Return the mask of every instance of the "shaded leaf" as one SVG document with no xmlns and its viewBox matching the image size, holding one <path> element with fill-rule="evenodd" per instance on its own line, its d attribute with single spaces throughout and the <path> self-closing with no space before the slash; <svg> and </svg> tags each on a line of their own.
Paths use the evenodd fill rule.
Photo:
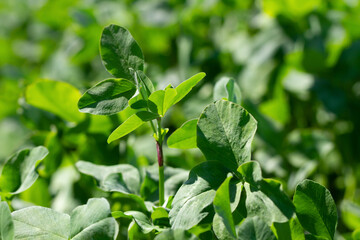
<svg viewBox="0 0 360 240">
<path fill-rule="evenodd" d="M 0 188 L 2 192 L 9 192 L 12 194 L 17 194 L 24 191 L 30 187 L 35 182 L 38 177 L 38 173 L 36 171 L 36 167 L 39 162 L 47 156 L 48 151 L 44 146 L 40 146 L 32 149 L 24 149 L 19 151 L 12 156 L 6 161 L 1 173 L 0 178 Z"/>
<path fill-rule="evenodd" d="M 243 108 L 239 105 L 228 101 L 220 100 L 207 106 L 204 110 L 199 119 L 197 127 L 197 145 L 208 160 L 215 160 L 220 161 L 231 170 L 235 172 L 239 165 L 250 160 L 251 148 L 251 143 L 256 130 L 257 123 L 255 119 Z"/>
<path fill-rule="evenodd" d="M 337 223 L 337 211 L 335 203 L 332 197 L 330 192 L 323 186 L 313 181 L 309 180 L 305 180 L 298 184 L 295 192 L 293 200 L 296 209 L 296 213 L 299 220 L 304 229 L 310 233 L 316 236 L 322 237 L 333 240 Z"/>
<path fill-rule="evenodd" d="M 218 223 L 213 225 L 216 236 L 220 239 L 235 239 L 236 235 L 234 223 L 231 209 L 230 200 L 229 184 L 232 177 L 231 176 L 225 179 L 225 180 L 217 190 L 213 203 L 216 214 L 214 218 L 214 223 Z M 220 228 L 215 227 L 221 227 Z"/>
<path fill-rule="evenodd" d="M 165 230 L 161 233 L 155 237 L 155 240 L 194 240 L 198 239 L 196 236 L 184 230 L 178 229 L 169 229 Z"/>
<path fill-rule="evenodd" d="M 196 142 L 196 132 L 198 119 L 193 119 L 188 121 L 187 121 L 179 128 L 171 134 L 167 140 L 167 143 L 168 147 L 172 148 L 187 149 L 191 148 L 195 148 L 197 147 Z"/>
<path fill-rule="evenodd" d="M 42 80 L 33 83 L 27 87 L 25 92 L 25 96 L 27 103 L 36 107 L 50 112 L 60 117 L 65 120 L 72 122 L 80 122 L 85 119 L 85 115 L 79 112 L 77 107 L 77 103 L 81 96 L 81 94 L 76 88 L 69 84 L 64 82 L 52 81 L 46 80 Z"/>
<path fill-rule="evenodd" d="M 136 86 L 131 82 L 125 79 L 107 79 L 97 84 L 85 92 L 78 102 L 78 107 L 81 112 L 94 114 L 97 115 L 110 115 L 115 114 L 125 109 L 128 105 L 128 100 L 135 94 L 136 90 Z"/>
<path fill-rule="evenodd" d="M 190 229 L 214 211 L 205 209 L 212 203 L 218 188 L 226 178 L 228 171 L 225 167 L 218 162 L 214 161 L 208 161 L 200 164 L 193 168 L 190 172 L 188 180 L 183 184 L 177 192 L 172 203 L 172 208 L 169 214 L 171 225 L 173 229 Z"/>
<path fill-rule="evenodd" d="M 89 175 L 95 178 L 99 182 L 99 186 L 102 190 L 107 191 L 114 191 L 121 192 L 126 194 L 133 193 L 138 194 L 140 189 L 140 176 L 139 172 L 136 168 L 131 165 L 127 164 L 122 164 L 109 166 L 99 165 L 84 161 L 77 161 L 76 166 L 81 173 Z"/>
<path fill-rule="evenodd" d="M 258 217 L 253 217 L 249 218 L 246 218 L 238 228 L 237 227 L 238 240 L 250 240 L 248 239 L 257 240 L 265 240 L 263 239 L 270 240 L 276 240 L 275 236 L 268 225 L 261 219 Z"/>
<path fill-rule="evenodd" d="M 304 231 L 297 218 L 293 218 L 288 222 L 283 223 L 279 223 L 275 222 L 273 225 L 275 229 L 277 236 L 278 240 L 305 240 L 305 238 Z"/>
<path fill-rule="evenodd" d="M 129 31 L 122 27 L 115 25 L 111 24 L 103 29 L 103 30 L 100 42 L 100 52 L 103 63 L 108 72 L 116 77 L 120 78 L 124 78 L 135 81 L 133 75 L 135 70 L 143 70 L 144 66 L 144 57 L 140 47 L 133 38 Z"/>
<path fill-rule="evenodd" d="M 245 205 L 248 217 L 258 216 L 270 226 L 273 222 L 286 222 L 290 220 L 294 213 L 294 206 L 286 194 L 282 191 L 280 182 L 272 179 L 262 179 L 260 166 L 256 161 L 251 161 L 241 165 L 238 170 L 245 181 L 244 188 L 246 195 Z"/>
</svg>

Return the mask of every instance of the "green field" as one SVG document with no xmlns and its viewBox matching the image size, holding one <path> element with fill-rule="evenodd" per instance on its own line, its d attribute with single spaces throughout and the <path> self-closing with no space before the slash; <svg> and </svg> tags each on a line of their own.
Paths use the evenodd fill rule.
<svg viewBox="0 0 360 240">
<path fill-rule="evenodd" d="M 168 0 L 112 0 L 0 0 L 0 240 L 27 239 L 85 239 L 158 239 L 220 239 L 246 239 L 310 240 L 317 239 L 360 240 L 360 0 L 242 0 Z"/>
</svg>

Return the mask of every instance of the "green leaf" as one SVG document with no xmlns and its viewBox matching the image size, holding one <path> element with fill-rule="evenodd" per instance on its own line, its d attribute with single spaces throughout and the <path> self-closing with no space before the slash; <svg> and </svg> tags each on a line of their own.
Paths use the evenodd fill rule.
<svg viewBox="0 0 360 240">
<path fill-rule="evenodd" d="M 236 235 L 234 223 L 232 213 L 230 198 L 230 193 L 229 186 L 232 176 L 229 176 L 222 184 L 218 189 L 215 196 L 213 203 L 215 211 L 215 215 L 213 221 L 213 226 L 214 232 L 218 239 L 222 240 L 229 239 L 236 239 Z"/>
<path fill-rule="evenodd" d="M 123 218 L 132 219 L 132 217 L 125 214 L 124 212 L 120 211 L 116 211 L 111 213 L 112 215 L 112 217 L 116 218 L 114 219 Z"/>
<path fill-rule="evenodd" d="M 353 230 L 360 228 L 360 207 L 359 205 L 348 200 L 343 200 L 340 206 L 342 222 L 343 221 L 347 227 Z"/>
<path fill-rule="evenodd" d="M 294 211 L 294 206 L 286 194 L 282 191 L 280 182 L 272 179 L 262 179 L 260 166 L 257 162 L 251 161 L 241 165 L 238 170 L 245 181 L 244 186 L 246 197 L 245 204 L 248 217 L 258 216 L 270 226 L 273 222 L 287 222 L 292 218 Z"/>
<path fill-rule="evenodd" d="M 166 229 L 168 230 L 165 230 L 161 233 L 156 236 L 155 239 L 156 240 L 194 240 L 198 239 L 196 236 L 184 230 L 180 229 L 174 229 L 176 230 L 170 229 Z"/>
<path fill-rule="evenodd" d="M 224 228 L 221 232 L 222 234 L 225 230 L 232 238 L 236 239 L 236 235 L 234 223 L 231 209 L 230 204 L 230 199 L 229 184 L 232 177 L 233 176 L 231 176 L 226 179 L 225 180 L 217 190 L 216 193 L 213 203 L 216 215 L 220 217 L 221 221 L 224 225 L 225 229 Z M 221 237 L 216 234 L 219 239 L 226 239 Z M 214 228 L 215 233 L 217 233 L 215 230 Z"/>
<path fill-rule="evenodd" d="M 99 186 L 102 190 L 107 191 L 114 192 L 112 191 L 121 192 L 127 194 L 133 193 L 138 195 L 140 188 L 140 176 L 139 172 L 136 168 L 131 165 L 127 164 L 122 164 L 110 166 L 98 165 L 89 162 L 83 161 L 77 161 L 76 166 L 81 173 L 92 176 L 99 182 Z"/>
<path fill-rule="evenodd" d="M 220 161 L 231 170 L 235 172 L 239 165 L 250 160 L 251 150 L 251 143 L 255 133 L 257 124 L 256 120 L 243 108 L 239 105 L 234 103 L 222 100 L 220 100 L 207 106 L 201 115 L 198 122 L 197 129 L 197 145 L 208 160 L 215 160 Z"/>
<path fill-rule="evenodd" d="M 48 151 L 44 146 L 40 146 L 32 149 L 24 149 L 19 151 L 13 155 L 6 161 L 1 173 L 0 178 L 0 188 L 2 192 L 8 192 L 12 194 L 17 194 L 24 191 L 30 187 L 35 182 L 38 177 L 38 173 L 36 171 L 36 167 L 38 163 L 48 155 Z"/>
<path fill-rule="evenodd" d="M 116 220 L 112 217 L 109 203 L 103 198 L 94 198 L 88 200 L 87 204 L 78 207 L 73 210 L 71 214 L 70 225 L 70 233 L 71 239 L 75 240 L 96 239 L 102 240 L 111 239 L 116 239 L 118 232 L 118 226 Z"/>
<path fill-rule="evenodd" d="M 8 204 L 5 202 L 0 202 L 0 239 L 3 240 L 13 240 L 14 238 L 14 226 L 10 210 Z"/>
<path fill-rule="evenodd" d="M 159 115 L 149 112 L 145 111 L 141 111 L 136 113 L 131 116 L 117 128 L 112 132 L 107 141 L 109 143 L 122 137 L 126 135 L 135 130 L 146 122 L 157 118 Z"/>
<path fill-rule="evenodd" d="M 360 229 L 356 229 L 352 234 L 351 236 L 353 240 L 360 240 Z"/>
<path fill-rule="evenodd" d="M 85 119 L 85 115 L 79 112 L 77 105 L 77 103 L 81 96 L 80 92 L 76 88 L 69 84 L 64 82 L 53 81 L 45 80 L 41 80 L 31 84 L 27 87 L 25 92 L 25 96 L 27 103 L 36 107 L 50 112 L 58 116 L 67 121 L 74 122 L 78 123 Z"/>
<path fill-rule="evenodd" d="M 69 239 L 70 220 L 70 216 L 66 214 L 57 212 L 51 209 L 42 207 L 34 206 L 35 207 L 30 207 L 19 210 L 12 213 L 14 223 L 15 235 L 15 239 L 26 239 L 47 240 L 51 239 L 54 240 Z"/>
<path fill-rule="evenodd" d="M 148 104 L 149 108 L 152 112 L 158 113 L 159 115 L 163 117 L 170 107 L 174 105 L 186 96 L 191 90 L 201 79 L 205 77 L 205 73 L 199 73 L 181 83 L 179 86 L 174 89 L 171 86 L 164 89 L 166 90 L 159 90 L 153 93 L 149 96 L 149 100 Z"/>
<path fill-rule="evenodd" d="M 144 89 L 146 94 L 143 95 L 147 97 L 150 96 L 154 91 L 155 93 L 155 87 L 154 87 L 152 82 L 143 72 L 139 70 L 140 71 L 136 71 L 136 76 L 137 76 L 140 87 L 140 92 L 142 88 L 143 89 Z"/>
<path fill-rule="evenodd" d="M 224 98 L 232 102 L 239 104 L 241 103 L 241 93 L 240 89 L 238 85 L 233 78 L 226 77 L 222 77 L 219 81 L 217 81 L 214 87 L 214 100 L 220 100 Z"/>
<path fill-rule="evenodd" d="M 207 210 L 207 207 L 211 205 L 216 194 L 216 191 L 226 178 L 228 171 L 221 163 L 214 161 L 208 161 L 200 164 L 193 168 L 190 172 L 188 180 L 183 184 L 177 192 L 172 203 L 172 208 L 169 214 L 171 225 L 173 229 L 189 229 L 196 225 L 210 214 L 213 214 L 213 210 Z"/>
<path fill-rule="evenodd" d="M 170 87 L 164 90 L 160 90 L 156 91 L 150 95 L 148 100 L 149 100 L 148 104 L 149 108 L 152 112 L 158 113 L 159 115 L 163 117 L 169 108 L 172 106 L 177 93 L 175 89 L 174 89 Z"/>
<path fill-rule="evenodd" d="M 88 200 L 87 204 L 78 207 L 73 210 L 70 217 L 69 215 L 57 212 L 51 209 L 42 207 L 30 207 L 19 210 L 12 213 L 15 230 L 15 239 L 54 240 L 66 239 L 77 240 L 96 239 L 107 240 L 116 239 L 118 232 L 118 226 L 114 218 L 111 216 L 110 207 L 107 201 L 103 198 L 94 198 Z"/>
<path fill-rule="evenodd" d="M 162 207 L 158 207 L 156 208 L 155 208 L 151 215 L 151 218 L 154 225 L 169 227 L 170 227 L 169 221 L 168 214 L 167 210 Z"/>
<path fill-rule="evenodd" d="M 108 72 L 116 77 L 130 79 L 134 81 L 134 71 L 140 70 L 142 71 L 144 67 L 144 57 L 140 47 L 133 38 L 129 31 L 122 27 L 113 24 L 104 28 L 101 38 L 100 45 L 100 52 L 103 63 Z"/>
<path fill-rule="evenodd" d="M 128 105 L 128 100 L 135 94 L 136 90 L 136 86 L 131 82 L 125 79 L 107 79 L 97 84 L 85 92 L 78 102 L 78 107 L 81 112 L 94 114 L 97 115 L 110 115 L 115 114 L 125 109 Z"/>
<path fill-rule="evenodd" d="M 297 185 L 293 200 L 296 209 L 296 213 L 299 220 L 304 229 L 315 236 L 324 237 L 328 239 L 334 239 L 334 236 L 337 223 L 337 211 L 335 203 L 332 197 L 330 192 L 323 186 L 313 181 L 309 180 L 305 180 Z"/>
<path fill-rule="evenodd" d="M 137 225 L 139 226 L 143 233 L 147 234 L 155 229 L 157 230 L 161 230 L 158 227 L 153 225 L 151 221 L 144 213 L 137 211 L 129 211 L 125 212 L 125 215 L 132 216 Z"/>
<path fill-rule="evenodd" d="M 279 223 L 275 222 L 273 225 L 275 229 L 277 235 L 277 239 L 280 240 L 305 240 L 305 238 L 304 231 L 297 218 L 293 218 L 288 222 L 283 223 Z"/>
<path fill-rule="evenodd" d="M 237 227 L 238 240 L 246 240 L 250 239 L 255 240 L 265 240 L 263 239 L 270 240 L 276 240 L 275 236 L 268 225 L 261 219 L 258 217 L 253 217 L 249 218 L 246 218 L 238 228 Z"/>
<path fill-rule="evenodd" d="M 198 119 L 193 119 L 186 122 L 179 128 L 171 134 L 169 138 L 167 139 L 167 143 L 168 147 L 173 148 L 186 149 L 195 148 L 197 147 L 196 142 L 196 132 Z"/>
<path fill-rule="evenodd" d="M 173 105 L 180 101 L 181 100 L 191 91 L 193 87 L 195 87 L 197 83 L 203 79 L 206 75 L 204 72 L 201 72 L 191 77 L 183 82 L 175 88 L 177 93 L 177 94 L 173 100 L 172 104 L 170 105 Z"/>
</svg>

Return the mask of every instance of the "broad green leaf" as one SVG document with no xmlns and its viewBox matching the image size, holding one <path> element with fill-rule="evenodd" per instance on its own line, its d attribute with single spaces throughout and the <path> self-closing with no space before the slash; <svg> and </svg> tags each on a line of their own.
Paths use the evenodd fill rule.
<svg viewBox="0 0 360 240">
<path fill-rule="evenodd" d="M 30 207 L 19 210 L 12 213 L 14 223 L 15 235 L 15 239 L 44 240 L 58 240 L 62 239 L 81 240 L 93 239 L 104 240 L 116 239 L 118 232 L 118 226 L 114 218 L 111 216 L 110 207 L 107 201 L 103 198 L 94 199 L 89 199 L 87 204 L 78 207 L 73 210 L 70 216 L 66 214 L 60 213 L 48 208 L 40 207 Z"/>
<path fill-rule="evenodd" d="M 66 214 L 57 212 L 51 209 L 42 207 L 34 206 L 35 207 L 30 207 L 19 210 L 12 213 L 14 223 L 15 235 L 15 239 L 42 240 L 47 240 L 51 239 L 54 240 L 69 239 L 70 221 L 70 216 Z"/>
<path fill-rule="evenodd" d="M 77 107 L 77 103 L 81 96 L 81 94 L 76 88 L 69 84 L 64 82 L 44 80 L 42 80 L 33 83 L 27 87 L 25 92 L 25 96 L 27 103 L 36 107 L 50 112 L 58 116 L 67 121 L 74 122 L 78 123 L 85 119 L 85 114 L 80 113 Z"/>
<path fill-rule="evenodd" d="M 149 100 L 148 104 L 151 111 L 157 113 L 161 116 L 164 116 L 168 109 L 173 105 L 174 99 L 177 94 L 176 90 L 170 87 L 163 90 L 159 90 L 155 92 L 150 95 L 148 100 Z"/>
<path fill-rule="evenodd" d="M 36 167 L 38 163 L 48 155 L 48 151 L 44 146 L 40 146 L 32 149 L 27 149 L 21 150 L 16 153 L 9 158 L 6 162 L 2 170 L 0 177 L 0 190 L 3 192 L 8 192 L 12 194 L 17 194 L 24 191 L 30 187 L 35 182 L 38 177 L 38 173 L 36 171 Z"/>
<path fill-rule="evenodd" d="M 342 221 L 346 224 L 347 227 L 353 230 L 360 228 L 360 206 L 348 200 L 343 200 L 340 206 L 341 213 L 341 217 Z"/>
<path fill-rule="evenodd" d="M 245 181 L 244 188 L 246 195 L 245 205 L 248 217 L 258 216 L 270 226 L 274 222 L 287 222 L 292 218 L 294 211 L 294 206 L 286 194 L 282 191 L 280 182 L 270 179 L 263 179 L 261 175 L 261 170 L 259 164 L 253 161 L 251 161 L 241 165 L 238 170 Z"/>
<path fill-rule="evenodd" d="M 335 203 L 332 197 L 330 192 L 323 186 L 313 181 L 309 180 L 305 180 L 298 184 L 295 192 L 293 200 L 296 209 L 296 213 L 299 220 L 304 229 L 310 233 L 316 236 L 323 237 L 329 239 L 334 239 L 334 236 L 337 223 L 337 211 Z"/>
<path fill-rule="evenodd" d="M 232 102 L 239 104 L 241 103 L 241 92 L 239 87 L 233 78 L 226 77 L 222 77 L 219 81 L 217 81 L 214 87 L 214 100 L 220 100 L 224 98 Z"/>
<path fill-rule="evenodd" d="M 121 192 L 126 194 L 133 193 L 138 194 L 140 189 L 140 176 L 139 172 L 136 168 L 131 165 L 127 164 L 122 164 L 109 166 L 99 165 L 84 161 L 79 161 L 75 164 L 77 168 L 81 173 L 89 175 L 95 178 L 99 182 L 99 186 L 102 190 L 107 191 L 114 192 L 112 191 Z"/>
<path fill-rule="evenodd" d="M 177 93 L 177 94 L 173 100 L 172 104 L 170 105 L 173 105 L 180 101 L 181 100 L 191 91 L 193 87 L 195 87 L 197 83 L 203 79 L 206 75 L 205 73 L 201 72 L 191 77 L 183 82 L 175 88 Z"/>
<path fill-rule="evenodd" d="M 169 214 L 171 225 L 173 229 L 190 229 L 201 221 L 210 214 L 214 214 L 212 209 L 208 210 L 207 208 L 211 205 L 216 194 L 216 191 L 226 178 L 228 171 L 222 164 L 216 161 L 208 161 L 200 164 L 193 168 L 190 172 L 188 180 L 183 184 L 177 192 L 172 203 L 172 208 Z"/>
<path fill-rule="evenodd" d="M 13 240 L 14 238 L 14 226 L 10 210 L 8 204 L 5 202 L 0 202 L 0 239 L 3 240 Z"/>
<path fill-rule="evenodd" d="M 172 148 L 187 149 L 191 148 L 195 148 L 197 147 L 196 142 L 196 132 L 198 119 L 193 119 L 186 122 L 179 128 L 171 134 L 169 138 L 167 139 L 167 143 L 168 147 Z"/>
<path fill-rule="evenodd" d="M 155 240 L 197 240 L 198 238 L 194 235 L 184 230 L 180 229 L 168 229 L 159 234 L 155 237 Z"/>
<path fill-rule="evenodd" d="M 305 238 L 304 231 L 297 218 L 293 218 L 288 222 L 282 223 L 278 223 L 276 222 L 273 224 L 277 237 L 278 240 L 305 240 Z"/>
<path fill-rule="evenodd" d="M 221 237 L 225 230 L 228 235 L 229 235 L 234 239 L 236 238 L 236 234 L 235 229 L 232 213 L 230 203 L 230 199 L 229 184 L 232 177 L 231 176 L 226 179 L 225 180 L 217 190 L 216 193 L 213 203 L 216 215 L 214 216 L 219 216 L 221 220 L 221 221 L 224 225 L 225 229 L 221 229 L 224 231 L 216 231 L 214 225 L 214 229 L 215 233 L 219 239 L 228 239 L 228 237 Z"/>
<path fill-rule="evenodd" d="M 112 217 L 109 203 L 103 198 L 94 198 L 88 200 L 87 204 L 78 207 L 73 210 L 71 214 L 70 225 L 70 235 L 71 239 L 76 240 L 96 239 L 103 240 L 112 239 L 116 239 L 118 232 L 118 226 L 116 220 Z"/>
<path fill-rule="evenodd" d="M 276 238 L 274 234 L 271 230 L 270 228 L 261 218 L 257 217 L 253 217 L 249 218 L 248 216 L 237 229 L 237 233 L 238 235 L 237 239 L 240 240 L 250 240 L 248 239 L 257 240 L 276 240 Z"/>
<path fill-rule="evenodd" d="M 197 145 L 208 160 L 213 160 L 220 161 L 231 170 L 235 172 L 239 165 L 250 160 L 251 150 L 251 143 L 255 133 L 257 125 L 256 120 L 243 108 L 239 105 L 228 101 L 220 100 L 207 106 L 201 115 L 198 122 L 197 129 Z"/>
<path fill-rule="evenodd" d="M 135 130 L 146 122 L 155 119 L 160 116 L 156 114 L 149 112 L 145 111 L 141 111 L 136 113 L 131 116 L 117 128 L 112 132 L 107 141 L 109 143 L 122 137 L 126 135 Z"/>
<path fill-rule="evenodd" d="M 129 31 L 122 27 L 113 24 L 104 28 L 101 38 L 100 45 L 100 52 L 103 63 L 107 71 L 116 77 L 130 79 L 134 80 L 134 71 L 143 70 L 144 66 L 144 57 L 140 47 L 133 38 Z"/>
<path fill-rule="evenodd" d="M 94 114 L 97 115 L 110 115 L 115 114 L 123 110 L 128 106 L 128 102 L 131 97 L 135 94 L 136 90 L 136 86 L 131 82 L 125 79 L 107 79 L 97 84 L 85 92 L 78 102 L 78 107 L 81 112 Z"/>
</svg>

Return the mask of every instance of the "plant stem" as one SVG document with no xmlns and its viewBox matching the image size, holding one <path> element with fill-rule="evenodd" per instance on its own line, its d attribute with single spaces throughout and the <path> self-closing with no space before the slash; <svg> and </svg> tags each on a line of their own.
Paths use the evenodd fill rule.
<svg viewBox="0 0 360 240">
<path fill-rule="evenodd" d="M 161 131 L 161 118 L 159 118 L 157 119 L 158 127 L 158 138 L 156 142 L 157 152 L 158 161 L 159 173 L 159 205 L 161 206 L 163 205 L 165 200 L 164 199 L 164 175 L 164 158 L 163 154 L 162 143 L 163 139 Z"/>
</svg>

